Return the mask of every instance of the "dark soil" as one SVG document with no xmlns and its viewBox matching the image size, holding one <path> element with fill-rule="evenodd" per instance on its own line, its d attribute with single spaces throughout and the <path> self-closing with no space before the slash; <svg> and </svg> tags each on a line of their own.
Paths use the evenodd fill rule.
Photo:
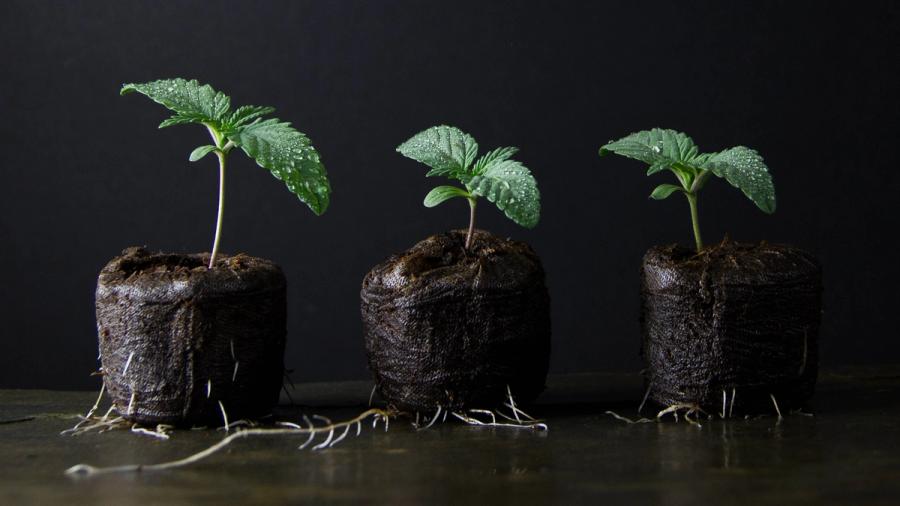
<svg viewBox="0 0 900 506">
<path fill-rule="evenodd" d="M 736 390 L 734 413 L 772 413 L 774 409 L 770 395 L 774 395 L 783 411 L 802 406 L 813 394 L 818 365 L 818 338 L 821 313 L 822 278 L 820 265 L 811 254 L 788 246 L 768 244 L 739 244 L 727 240 L 697 254 L 692 250 L 673 245 L 651 248 L 644 257 L 642 269 L 642 311 L 643 351 L 650 399 L 664 406 L 680 403 L 696 404 L 711 413 L 721 413 L 723 390 L 731 400 L 732 390 Z"/>
<path fill-rule="evenodd" d="M 224 406 L 230 421 L 267 415 L 277 402 L 283 378 L 283 360 L 286 332 L 286 282 L 280 267 L 266 260 L 243 255 L 220 257 L 213 269 L 207 269 L 209 254 L 185 255 L 150 253 L 142 248 L 130 248 L 108 263 L 100 273 L 96 295 L 97 321 L 104 381 L 108 393 L 126 418 L 142 424 L 166 423 L 180 425 L 221 424 L 220 400 Z"/>
<path fill-rule="evenodd" d="M 372 269 L 364 279 L 361 292 L 361 311 L 369 365 L 381 396 L 394 406 L 406 410 L 431 413 L 438 407 L 454 410 L 468 407 L 491 408 L 501 405 L 508 384 L 517 401 L 526 403 L 534 399 L 544 388 L 550 352 L 550 309 L 543 268 L 535 252 L 525 243 L 499 238 L 484 231 L 476 231 L 471 252 L 464 249 L 465 231 L 453 231 L 430 237 Z"/>
</svg>

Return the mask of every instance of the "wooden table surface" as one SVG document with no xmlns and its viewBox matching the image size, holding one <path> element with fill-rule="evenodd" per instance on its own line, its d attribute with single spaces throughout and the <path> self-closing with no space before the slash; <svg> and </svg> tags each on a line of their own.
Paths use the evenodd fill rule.
<svg viewBox="0 0 900 506">
<path fill-rule="evenodd" d="M 388 431 L 366 425 L 361 434 L 324 451 L 297 450 L 305 438 L 292 435 L 254 437 L 237 440 L 225 450 L 191 466 L 163 471 L 72 477 L 63 472 L 79 462 L 100 466 L 155 463 L 181 458 L 218 442 L 226 435 L 220 431 L 176 431 L 165 441 L 121 430 L 75 436 L 59 435 L 95 402 L 96 393 L 29 390 L 0 390 L 0 504 L 266 504 L 270 503 L 361 504 L 708 504 L 900 504 L 900 367 L 883 367 L 823 373 L 811 409 L 816 415 L 703 421 L 702 427 L 671 421 L 630 425 L 604 413 L 607 409 L 632 418 L 643 393 L 638 376 L 593 374 L 550 377 L 548 390 L 531 413 L 547 420 L 549 431 L 472 427 L 449 421 L 418 432 L 406 420 L 393 420 Z M 326 415 L 336 420 L 354 416 L 364 410 L 372 384 L 364 382 L 298 385 L 292 396 L 304 406 L 279 408 L 278 419 L 299 421 L 302 413 Z"/>
</svg>

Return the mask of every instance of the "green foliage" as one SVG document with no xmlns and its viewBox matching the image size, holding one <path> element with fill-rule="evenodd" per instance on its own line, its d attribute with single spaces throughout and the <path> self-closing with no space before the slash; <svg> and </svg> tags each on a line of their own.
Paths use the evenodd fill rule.
<svg viewBox="0 0 900 506">
<path fill-rule="evenodd" d="M 648 131 L 643 131 L 631 134 L 619 140 L 610 142 L 600 148 L 600 156 L 612 153 L 641 161 L 649 165 L 648 175 L 667 169 L 674 173 L 679 180 L 684 191 L 696 193 L 705 182 L 707 172 L 725 179 L 734 186 L 740 189 L 764 212 L 771 213 L 775 211 L 775 193 L 771 176 L 761 156 L 754 150 L 740 146 L 717 153 L 700 154 L 692 139 L 685 134 L 672 130 L 655 128 Z M 664 198 L 672 194 L 673 190 L 665 194 Z M 694 187 L 695 182 L 700 184 Z"/>
<path fill-rule="evenodd" d="M 527 168 L 519 162 L 510 159 L 519 149 L 512 147 L 502 147 L 489 152 L 476 159 L 479 146 L 471 136 L 454 127 L 444 125 L 429 128 L 415 135 L 396 149 L 403 155 L 420 162 L 432 168 L 425 176 L 442 176 L 462 182 L 466 189 L 450 186 L 440 186 L 430 191 L 424 201 L 425 207 L 433 207 L 454 197 L 464 197 L 474 204 L 475 199 L 483 197 L 492 202 L 512 220 L 523 227 L 532 228 L 537 225 L 540 217 L 540 196 L 535 179 Z"/>
<path fill-rule="evenodd" d="M 611 153 L 642 161 L 648 165 L 647 176 L 668 169 L 676 176 L 680 185 L 665 184 L 657 186 L 650 195 L 653 199 L 662 200 L 677 192 L 683 193 L 690 204 L 695 238 L 698 250 L 702 248 L 697 213 L 697 196 L 711 175 L 724 179 L 740 190 L 764 212 L 773 213 L 776 207 L 775 191 L 770 173 L 761 156 L 755 150 L 739 146 L 716 153 L 701 154 L 691 138 L 685 134 L 672 130 L 655 128 L 651 130 L 633 133 L 619 140 L 609 142 L 600 148 L 600 156 Z"/>
<path fill-rule="evenodd" d="M 654 189 L 650 196 L 652 198 L 656 200 L 662 200 L 667 198 L 673 193 L 677 191 L 684 191 L 682 187 L 676 185 L 668 184 L 661 184 Z"/>
<path fill-rule="evenodd" d="M 328 206 L 331 191 L 326 172 L 317 152 L 307 137 L 286 123 L 274 118 L 263 120 L 263 116 L 273 113 L 274 108 L 254 105 L 242 106 L 232 110 L 230 97 L 206 85 L 201 85 L 195 80 L 176 78 L 137 84 L 127 84 L 122 87 L 121 94 L 137 92 L 166 107 L 176 114 L 160 123 L 160 128 L 183 124 L 202 124 L 209 130 L 215 145 L 200 146 L 191 153 L 190 160 L 197 161 L 215 150 L 225 155 L 236 145 L 261 166 L 267 169 L 277 178 L 283 181 L 289 189 L 317 215 L 322 214 Z"/>
<path fill-rule="evenodd" d="M 774 188 L 771 176 L 761 156 L 755 150 L 742 146 L 738 146 L 710 156 L 703 166 L 717 176 L 726 179 L 729 183 L 738 188 L 762 210 L 767 213 L 774 213 L 776 206 Z"/>
<path fill-rule="evenodd" d="M 228 139 L 238 146 L 261 166 L 269 170 L 277 178 L 284 181 L 289 190 L 294 193 L 318 215 L 322 214 L 329 205 L 330 187 L 324 167 L 319 160 L 319 156 L 306 136 L 291 127 L 289 123 L 281 122 L 277 119 L 260 120 L 227 133 Z"/>
<path fill-rule="evenodd" d="M 471 194 L 457 187 L 445 185 L 436 187 L 429 192 L 426 196 L 423 203 L 425 207 L 434 207 L 444 202 L 445 201 L 455 197 L 472 198 Z"/>
<path fill-rule="evenodd" d="M 189 157 L 189 161 L 193 162 L 197 161 L 201 159 L 211 152 L 215 151 L 219 148 L 213 145 L 204 145 L 196 148 L 190 153 Z"/>
</svg>

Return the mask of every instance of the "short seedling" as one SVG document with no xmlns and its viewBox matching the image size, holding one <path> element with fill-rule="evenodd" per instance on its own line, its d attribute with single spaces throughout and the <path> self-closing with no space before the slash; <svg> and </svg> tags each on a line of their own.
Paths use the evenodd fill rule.
<svg viewBox="0 0 900 506">
<path fill-rule="evenodd" d="M 651 175 L 667 168 L 674 174 L 681 185 L 665 184 L 657 186 L 649 196 L 660 201 L 677 192 L 683 193 L 689 202 L 696 245 L 698 253 L 703 247 L 699 225 L 697 200 L 699 192 L 712 174 L 723 179 L 738 188 L 763 211 L 770 214 L 776 210 L 775 193 L 771 176 L 762 158 L 755 150 L 742 146 L 738 146 L 716 153 L 699 153 L 692 139 L 685 134 L 672 130 L 655 128 L 651 130 L 634 133 L 616 141 L 612 141 L 600 148 L 600 154 L 613 153 L 650 164 L 647 175 Z"/>
<path fill-rule="evenodd" d="M 173 111 L 174 115 L 160 124 L 160 128 L 176 125 L 192 123 L 206 126 L 214 144 L 197 147 L 189 156 L 189 161 L 196 161 L 213 152 L 218 157 L 220 178 L 218 209 L 214 240 L 208 267 L 213 268 L 219 248 L 224 210 L 225 175 L 226 157 L 233 147 L 239 147 L 251 158 L 285 183 L 288 188 L 318 216 L 327 209 L 331 191 L 326 172 L 317 152 L 306 136 L 278 118 L 262 119 L 273 112 L 275 108 L 249 105 L 232 110 L 229 97 L 207 85 L 201 85 L 195 80 L 175 79 L 160 80 L 141 84 L 125 84 L 120 93 L 138 92 Z"/>
<path fill-rule="evenodd" d="M 470 220 L 464 248 L 470 249 L 474 231 L 477 197 L 483 197 L 492 202 L 512 220 L 523 227 L 532 228 L 537 225 L 540 215 L 540 197 L 535 180 L 528 169 L 519 162 L 510 159 L 519 149 L 514 147 L 501 147 L 487 153 L 476 159 L 478 152 L 478 144 L 471 136 L 454 127 L 446 126 L 436 126 L 420 132 L 396 148 L 401 154 L 431 167 L 426 176 L 444 176 L 462 183 L 466 189 L 447 185 L 435 187 L 424 198 L 425 207 L 433 207 L 454 197 L 462 197 L 468 200 L 470 208 Z"/>
</svg>

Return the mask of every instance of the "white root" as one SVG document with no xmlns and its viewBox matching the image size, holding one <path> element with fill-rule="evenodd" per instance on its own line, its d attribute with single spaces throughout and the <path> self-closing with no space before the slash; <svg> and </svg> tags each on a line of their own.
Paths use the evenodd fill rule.
<svg viewBox="0 0 900 506">
<path fill-rule="evenodd" d="M 778 404 L 773 394 L 770 393 L 770 397 L 773 403 L 778 417 L 778 421 L 780 422 L 783 418 Z"/>
<path fill-rule="evenodd" d="M 341 435 L 329 444 L 328 447 L 331 447 L 337 444 L 345 438 L 348 434 L 351 427 L 351 425 L 346 425 L 348 426 L 345 426 L 344 430 Z"/>
<path fill-rule="evenodd" d="M 84 416 L 75 426 L 70 429 L 64 430 L 59 434 L 65 435 L 63 434 L 73 433 L 86 423 L 91 419 L 98 408 L 101 401 L 105 392 L 105 381 L 101 386 L 98 396 L 94 404 Z"/>
<path fill-rule="evenodd" d="M 730 419 L 732 416 L 735 401 L 736 393 L 736 388 L 732 388 L 732 392 L 728 416 Z"/>
<path fill-rule="evenodd" d="M 208 400 L 211 396 L 211 394 L 212 386 L 211 379 L 208 379 L 207 386 L 207 392 L 206 396 Z"/>
<path fill-rule="evenodd" d="M 641 414 L 643 408 L 649 396 L 651 388 L 651 385 L 648 385 L 648 386 L 643 397 L 641 402 L 637 410 L 638 414 Z"/>
<path fill-rule="evenodd" d="M 129 355 L 127 359 L 121 375 L 124 378 L 126 375 L 135 352 L 133 350 Z"/>
<path fill-rule="evenodd" d="M 126 414 L 129 415 L 133 414 L 134 402 L 136 398 L 136 393 L 132 388 L 132 392 L 128 406 L 126 410 Z"/>
<path fill-rule="evenodd" d="M 178 460 L 155 464 L 144 465 L 140 464 L 109 467 L 96 467 L 86 464 L 79 464 L 71 467 L 64 473 L 68 475 L 83 476 L 93 476 L 105 474 L 158 471 L 183 467 L 201 461 L 225 448 L 235 440 L 255 436 L 288 435 L 309 435 L 314 436 L 327 432 L 333 436 L 335 430 L 354 425 L 372 416 L 387 418 L 394 414 L 378 409 L 369 409 L 353 419 L 327 426 L 312 426 L 311 422 L 309 428 L 254 428 L 236 431 L 215 444 L 197 453 Z"/>
<path fill-rule="evenodd" d="M 258 425 L 258 424 L 252 421 L 244 419 L 240 419 L 230 423 L 226 426 L 220 427 L 216 430 L 224 430 L 227 432 L 232 428 L 243 427 L 241 426 L 250 427 L 254 427 Z M 280 426 L 280 423 L 276 424 Z"/>
<path fill-rule="evenodd" d="M 308 427 L 309 433 L 309 437 L 303 444 L 298 447 L 299 450 L 303 450 L 315 439 L 316 433 L 314 430 L 314 425 L 310 419 L 305 415 L 303 415 L 303 418 Z"/>
<path fill-rule="evenodd" d="M 438 406 L 436 413 L 431 418 L 424 427 L 420 426 L 420 413 L 416 411 L 416 420 L 412 425 L 418 430 L 424 430 L 432 427 L 439 417 L 445 422 L 449 414 L 469 425 L 478 426 L 503 427 L 525 429 L 548 430 L 547 424 L 540 420 L 536 419 L 523 411 L 517 406 L 509 386 L 507 386 L 507 393 L 508 399 L 502 404 L 511 411 L 509 415 L 499 410 L 471 409 L 461 412 L 455 412 Z M 476 415 L 486 416 L 490 417 L 490 421 L 479 419 Z M 498 416 L 508 421 L 510 423 L 498 422 Z"/>
<path fill-rule="evenodd" d="M 419 430 L 424 430 L 428 429 L 433 426 L 436 421 L 440 416 L 442 411 L 442 407 L 438 404 L 437 410 L 434 416 L 433 416 L 428 424 L 421 428 L 416 428 Z"/>
<path fill-rule="evenodd" d="M 227 414 L 225 410 L 224 403 L 223 405 L 222 401 L 218 401 L 224 424 L 224 430 L 229 433 L 230 428 L 228 419 Z"/>
<path fill-rule="evenodd" d="M 723 388 L 722 393 L 722 411 L 720 416 L 724 419 L 726 415 L 727 395 L 725 390 Z"/>
<path fill-rule="evenodd" d="M 233 371 L 232 382 L 235 382 L 239 367 L 240 362 L 239 361 L 235 361 L 234 367 Z"/>
<path fill-rule="evenodd" d="M 496 423 L 496 418 L 495 413 L 489 410 L 479 409 L 470 409 L 469 411 L 472 413 L 479 413 L 488 415 L 491 417 L 491 421 L 492 423 Z"/>
<path fill-rule="evenodd" d="M 373 402 L 374 397 L 377 387 L 377 385 L 373 385 L 372 389 L 369 396 L 368 403 L 368 407 L 371 407 Z"/>
<path fill-rule="evenodd" d="M 168 440 L 170 437 L 167 432 L 169 426 L 163 425 L 158 425 L 156 430 L 151 430 L 144 428 L 140 427 L 136 424 L 132 424 L 130 431 L 133 433 L 147 435 L 153 437 L 164 440 Z"/>
<path fill-rule="evenodd" d="M 546 423 L 534 421 L 536 422 L 512 423 L 508 423 L 496 422 L 491 413 L 493 421 L 488 422 L 480 420 L 464 413 L 452 412 L 450 413 L 458 419 L 470 425 L 496 427 L 500 427 L 522 429 L 531 429 L 543 431 L 547 431 L 549 429 Z M 483 412 L 486 410 L 470 410 L 469 413 L 477 412 Z"/>
<path fill-rule="evenodd" d="M 653 423 L 656 421 L 654 420 L 642 417 L 641 418 L 632 420 L 632 419 L 622 416 L 612 411 L 608 410 L 604 413 L 609 415 L 618 420 L 631 424 Z"/>
<path fill-rule="evenodd" d="M 684 418 L 689 424 L 699 427 L 703 427 L 696 419 L 692 419 L 691 415 L 697 416 L 701 414 L 707 414 L 698 404 L 676 403 L 665 408 L 657 413 L 656 418 L 660 419 L 667 414 L 672 414 L 677 423 L 679 418 L 678 415 L 679 410 L 685 410 Z"/>
</svg>

